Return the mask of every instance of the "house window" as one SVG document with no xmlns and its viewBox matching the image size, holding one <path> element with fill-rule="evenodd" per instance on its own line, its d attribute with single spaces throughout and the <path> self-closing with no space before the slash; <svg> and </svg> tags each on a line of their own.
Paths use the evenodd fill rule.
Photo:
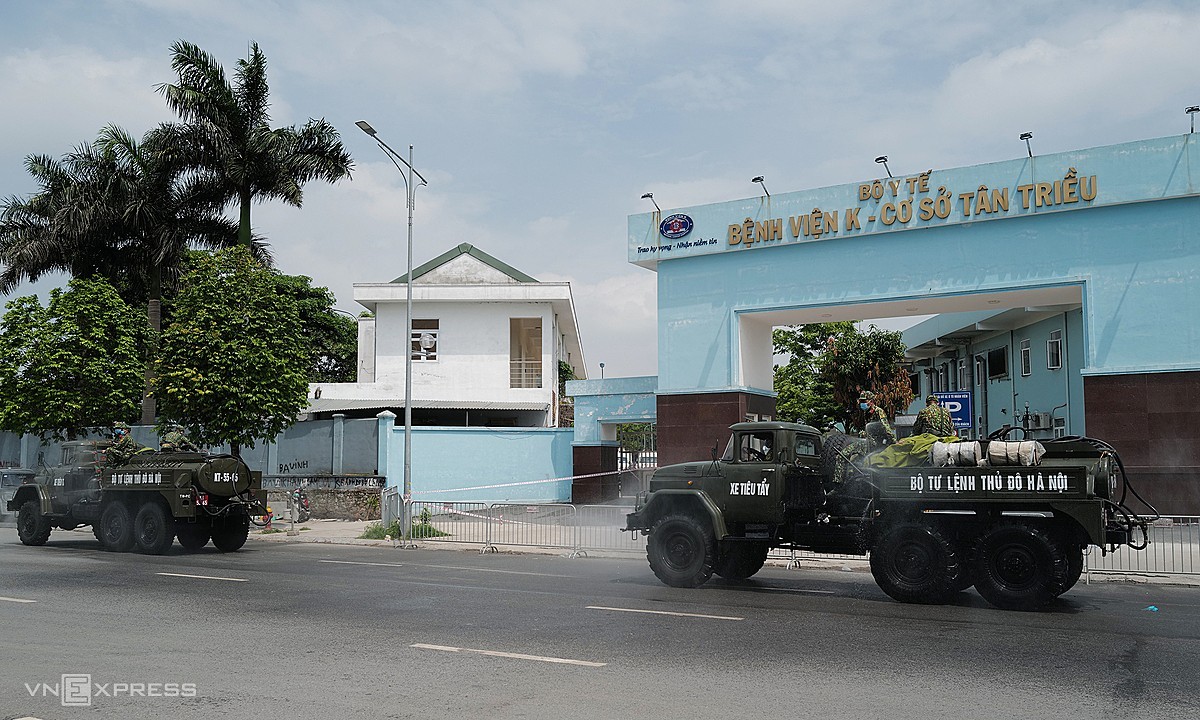
<svg viewBox="0 0 1200 720">
<path fill-rule="evenodd" d="M 984 355 L 977 355 L 975 358 L 975 384 L 978 386 L 982 386 L 983 378 L 986 377 L 986 360 Z"/>
<path fill-rule="evenodd" d="M 988 380 L 993 380 L 1007 378 L 1009 374 L 1008 365 L 1008 345 L 1003 347 L 989 350 L 987 354 Z"/>
<path fill-rule="evenodd" d="M 411 359 L 415 362 L 435 362 L 438 358 L 438 347 L 439 319 L 412 319 L 412 334 L 410 340 Z"/>
<path fill-rule="evenodd" d="M 542 318 L 510 318 L 510 388 L 542 388 Z"/>
<path fill-rule="evenodd" d="M 910 389 L 914 396 L 919 396 L 921 388 L 920 381 L 920 377 L 918 373 L 909 373 Z"/>
<path fill-rule="evenodd" d="M 1026 377 L 1031 376 L 1031 356 L 1030 339 L 1022 339 L 1020 347 L 1021 376 Z"/>
<path fill-rule="evenodd" d="M 959 359 L 957 362 L 957 390 L 964 390 L 968 388 L 967 373 L 967 359 Z"/>
<path fill-rule="evenodd" d="M 1062 368 L 1062 332 L 1058 330 L 1050 332 L 1050 337 L 1047 343 L 1047 369 L 1056 370 Z"/>
<path fill-rule="evenodd" d="M 934 392 L 943 392 L 949 390 L 949 366 L 944 364 L 939 366 L 937 374 L 937 386 Z"/>
</svg>

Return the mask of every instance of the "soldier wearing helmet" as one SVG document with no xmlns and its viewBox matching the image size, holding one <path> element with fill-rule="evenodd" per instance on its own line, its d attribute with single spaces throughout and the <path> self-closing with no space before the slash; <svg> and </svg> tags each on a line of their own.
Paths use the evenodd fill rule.
<svg viewBox="0 0 1200 720">
<path fill-rule="evenodd" d="M 134 455 L 150 450 L 131 438 L 129 425 L 119 421 L 112 424 L 112 442 L 105 452 L 106 464 L 111 467 L 118 467 L 127 464 Z"/>
<path fill-rule="evenodd" d="M 193 443 L 186 435 L 182 427 L 178 423 L 173 423 L 168 426 L 168 430 L 162 437 L 160 444 L 160 449 L 169 452 L 180 451 L 195 452 L 199 450 L 198 446 Z"/>
<path fill-rule="evenodd" d="M 876 444 L 881 445 L 893 444 L 896 440 L 896 435 L 884 410 L 875 404 L 875 394 L 871 391 L 862 391 L 858 399 L 859 409 L 866 414 L 866 434 L 874 440 L 877 440 Z M 871 427 L 875 423 L 880 423 L 875 427 Z"/>
</svg>

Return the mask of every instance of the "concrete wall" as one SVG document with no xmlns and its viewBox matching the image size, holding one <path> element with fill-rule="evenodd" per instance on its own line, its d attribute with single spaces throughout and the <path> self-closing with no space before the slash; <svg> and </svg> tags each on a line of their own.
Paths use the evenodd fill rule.
<svg viewBox="0 0 1200 720">
<path fill-rule="evenodd" d="M 572 474 L 572 429 L 544 428 L 477 428 L 413 427 L 411 478 L 413 500 L 421 501 L 523 502 L 569 502 L 571 498 L 571 480 L 544 481 L 556 478 L 569 478 Z M 384 434 L 391 439 L 382 451 L 389 486 L 402 486 L 404 447 L 404 427 L 397 427 Z"/>
</svg>

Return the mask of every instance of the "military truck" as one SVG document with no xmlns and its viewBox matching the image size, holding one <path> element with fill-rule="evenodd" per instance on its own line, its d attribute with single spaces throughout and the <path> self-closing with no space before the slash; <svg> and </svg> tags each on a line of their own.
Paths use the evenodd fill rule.
<svg viewBox="0 0 1200 720">
<path fill-rule="evenodd" d="M 62 444 L 62 456 L 54 466 L 44 462 L 39 472 L 17 488 L 6 509 L 17 514 L 17 528 L 21 543 L 34 546 L 46 544 L 53 529 L 71 530 L 88 524 L 105 550 L 123 552 L 135 549 L 146 554 L 165 554 L 177 537 L 184 550 L 197 551 L 211 541 L 218 550 L 228 552 L 239 550 L 247 539 L 251 515 L 260 513 L 265 501 L 260 472 L 252 472 L 240 458 L 230 455 L 189 452 L 146 452 L 135 455 L 126 466 L 105 468 L 104 453 L 107 442 L 73 441 Z"/>
<path fill-rule="evenodd" d="M 1129 482 L 1115 449 L 1100 440 L 1078 437 L 1041 442 L 1045 453 L 1025 464 L 989 464 L 971 453 L 970 466 L 934 466 L 927 458 L 909 467 L 881 467 L 862 440 L 842 434 L 825 435 L 806 425 L 778 422 L 736 423 L 724 453 L 709 460 L 658 468 L 627 520 L 626 530 L 648 534 L 647 558 L 658 579 L 675 587 L 697 587 L 716 574 L 731 580 L 745 580 L 761 570 L 770 549 L 781 548 L 833 554 L 869 555 L 871 572 L 884 593 L 901 602 L 941 604 L 973 585 L 986 600 L 1003 609 L 1034 610 L 1070 589 L 1082 574 L 1084 548 L 1097 545 L 1104 552 L 1122 545 L 1145 548 L 1147 521 L 1124 505 Z M 985 457 L 990 443 L 1006 442 L 1000 435 L 977 445 Z"/>
</svg>

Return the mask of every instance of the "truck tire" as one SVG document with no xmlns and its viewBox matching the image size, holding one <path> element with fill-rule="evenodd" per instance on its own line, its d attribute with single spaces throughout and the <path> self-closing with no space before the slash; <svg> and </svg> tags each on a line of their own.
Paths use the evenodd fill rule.
<svg viewBox="0 0 1200 720">
<path fill-rule="evenodd" d="M 104 549 L 113 552 L 126 552 L 132 549 L 135 542 L 132 522 L 128 508 L 121 501 L 110 501 L 104 508 L 100 516 L 98 536 Z"/>
<path fill-rule="evenodd" d="M 141 506 L 134 519 L 134 535 L 137 548 L 143 554 L 161 555 L 166 553 L 173 543 L 175 531 L 173 519 L 169 518 L 166 509 L 157 499 L 152 499 Z"/>
<path fill-rule="evenodd" d="M 982 596 L 992 604 L 1006 610 L 1028 611 L 1037 609 L 1054 599 L 1068 588 L 1070 565 L 1065 548 L 1040 527 L 1022 523 L 1001 523 L 988 530 L 979 541 L 973 561 L 973 574 L 976 588 Z"/>
<path fill-rule="evenodd" d="M 1068 591 L 1077 583 L 1081 576 L 1084 567 L 1083 548 L 1078 546 L 1067 545 L 1065 550 L 1068 566 L 1068 570 L 1065 585 L 1059 594 L 1062 594 Z"/>
<path fill-rule="evenodd" d="M 239 550 L 247 540 L 249 528 L 249 515 L 240 513 L 214 522 L 211 531 L 211 538 L 215 547 L 222 552 L 231 552 Z"/>
<path fill-rule="evenodd" d="M 714 566 L 714 572 L 725 579 L 738 581 L 748 579 L 757 573 L 763 567 L 770 548 L 768 543 L 756 541 L 750 542 L 730 541 L 721 544 Z"/>
<path fill-rule="evenodd" d="M 938 528 L 922 523 L 901 523 L 885 530 L 871 550 L 869 562 L 873 576 L 879 586 L 887 595 L 900 602 L 928 604 L 943 604 L 960 591 L 965 574 L 956 544 Z"/>
<path fill-rule="evenodd" d="M 177 523 L 176 528 L 176 533 L 180 544 L 187 552 L 195 552 L 205 547 L 208 543 L 210 539 L 210 530 L 208 526 L 200 523 Z"/>
<path fill-rule="evenodd" d="M 831 433 L 823 439 L 821 453 L 821 461 L 822 473 L 836 484 L 840 484 L 852 476 L 857 474 L 856 470 L 847 458 L 856 459 L 864 454 L 867 449 L 867 443 L 864 439 L 842 433 Z"/>
<path fill-rule="evenodd" d="M 18 534 L 22 543 L 28 546 L 40 546 L 46 543 L 52 531 L 50 520 L 41 513 L 41 506 L 39 500 L 27 500 L 18 510 L 17 524 Z"/>
<path fill-rule="evenodd" d="M 697 588 L 709 579 L 713 571 L 715 551 L 712 531 L 709 525 L 688 514 L 671 514 L 660 519 L 651 530 L 647 545 L 647 555 L 649 563 L 656 576 L 665 584 L 675 587 Z"/>
</svg>

